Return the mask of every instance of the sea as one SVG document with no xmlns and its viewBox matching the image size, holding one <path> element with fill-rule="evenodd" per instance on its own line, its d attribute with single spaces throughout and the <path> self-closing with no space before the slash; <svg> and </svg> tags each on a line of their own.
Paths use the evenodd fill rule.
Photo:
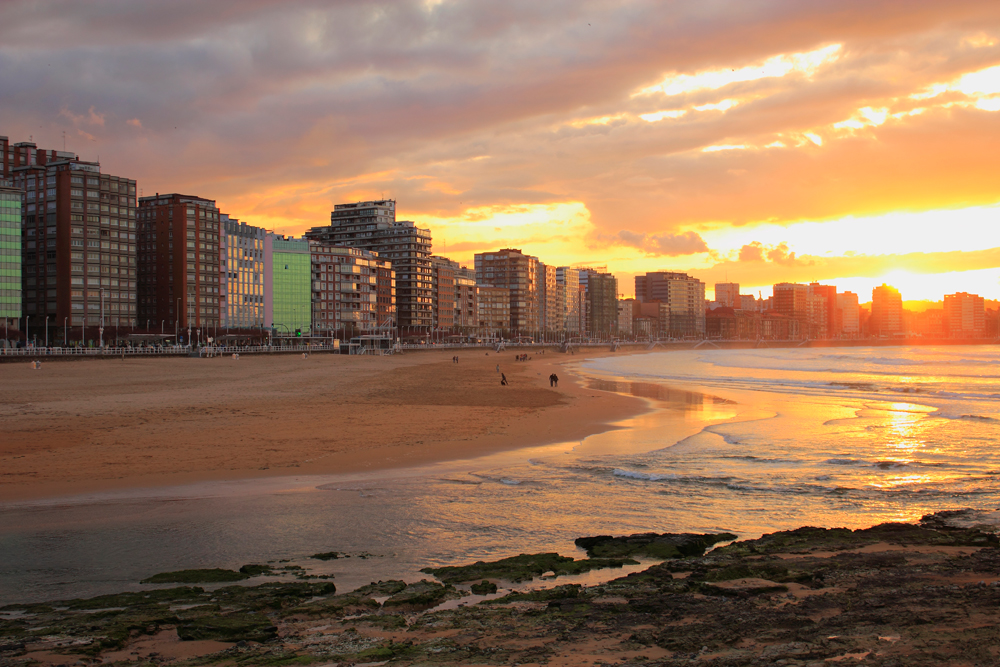
<svg viewBox="0 0 1000 667">
<path fill-rule="evenodd" d="M 430 578 L 420 569 L 545 551 L 584 558 L 573 539 L 581 536 L 646 532 L 730 532 L 744 539 L 803 525 L 858 528 L 888 521 L 913 521 L 928 513 L 957 508 L 996 509 L 1000 504 L 1000 347 L 982 346 L 787 348 L 778 349 L 655 351 L 574 362 L 589 392 L 629 394 L 641 400 L 640 413 L 584 440 L 517 449 L 490 456 L 377 473 L 217 482 L 0 504 L 0 605 L 54 600 L 149 588 L 139 580 L 159 572 L 269 562 L 295 575 L 331 577 L 342 592 L 375 580 Z M 591 583 L 623 573 L 600 571 L 565 580 Z M 309 556 L 333 550 L 343 556 L 323 562 Z"/>
</svg>

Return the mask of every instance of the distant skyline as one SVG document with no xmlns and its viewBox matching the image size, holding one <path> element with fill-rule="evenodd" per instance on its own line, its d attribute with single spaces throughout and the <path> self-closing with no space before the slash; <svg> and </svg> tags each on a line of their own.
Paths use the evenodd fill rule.
<svg viewBox="0 0 1000 667">
<path fill-rule="evenodd" d="M 964 291 L 1000 299 L 1000 192 L 995 166 L 1000 146 L 1000 4 L 983 1 L 894 0 L 653 2 L 602 2 L 298 1 L 13 0 L 0 7 L 0 134 L 53 149 L 67 149 L 115 174 L 136 179 L 144 194 L 181 192 L 215 199 L 223 213 L 290 235 L 327 222 L 334 204 L 383 197 L 398 200 L 398 217 L 432 228 L 435 251 L 470 265 L 475 252 L 518 247 L 550 264 L 604 264 L 619 277 L 620 291 L 631 295 L 634 274 L 657 270 L 685 271 L 712 285 L 728 280 L 767 297 L 772 283 L 821 281 L 870 299 L 872 287 L 886 281 L 908 300 L 940 300 L 943 294 Z"/>
</svg>

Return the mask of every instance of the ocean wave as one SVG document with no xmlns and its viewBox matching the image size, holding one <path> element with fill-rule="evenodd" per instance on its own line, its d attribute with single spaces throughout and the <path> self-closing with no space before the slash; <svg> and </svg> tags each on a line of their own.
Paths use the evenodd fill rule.
<svg viewBox="0 0 1000 667">
<path fill-rule="evenodd" d="M 722 459 L 739 460 L 761 463 L 790 463 L 797 464 L 802 462 L 801 460 L 797 459 L 773 458 L 761 457 L 750 455 L 725 455 L 718 457 Z"/>
<path fill-rule="evenodd" d="M 854 466 L 867 466 L 871 465 L 871 462 L 862 459 L 840 458 L 831 458 L 822 462 L 831 465 Z"/>
<path fill-rule="evenodd" d="M 686 483 L 700 483 L 710 485 L 723 485 L 732 481 L 734 477 L 722 474 L 717 476 L 695 475 L 687 475 L 672 473 L 657 474 L 655 473 L 647 473 L 616 468 L 611 472 L 614 476 L 643 481 L 658 482 L 664 481 Z"/>
</svg>

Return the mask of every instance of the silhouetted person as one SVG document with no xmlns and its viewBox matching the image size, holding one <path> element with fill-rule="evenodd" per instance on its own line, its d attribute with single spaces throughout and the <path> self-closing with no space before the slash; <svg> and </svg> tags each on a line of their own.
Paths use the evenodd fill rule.
<svg viewBox="0 0 1000 667">
<path fill-rule="evenodd" d="M 558 376 L 554 373 L 553 373 L 549 376 L 550 382 L 550 387 L 557 387 L 558 385 Z"/>
<path fill-rule="evenodd" d="M 508 384 L 505 374 L 501 373 L 501 385 L 503 386 L 507 386 Z"/>
</svg>

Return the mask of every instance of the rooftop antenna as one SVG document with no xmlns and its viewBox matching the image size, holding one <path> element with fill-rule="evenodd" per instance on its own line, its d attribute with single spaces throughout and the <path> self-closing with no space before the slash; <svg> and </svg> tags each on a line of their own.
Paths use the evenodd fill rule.
<svg viewBox="0 0 1000 667">
<path fill-rule="evenodd" d="M 62 132 L 63 137 L 64 153 L 66 150 L 66 133 L 64 129 Z"/>
</svg>

